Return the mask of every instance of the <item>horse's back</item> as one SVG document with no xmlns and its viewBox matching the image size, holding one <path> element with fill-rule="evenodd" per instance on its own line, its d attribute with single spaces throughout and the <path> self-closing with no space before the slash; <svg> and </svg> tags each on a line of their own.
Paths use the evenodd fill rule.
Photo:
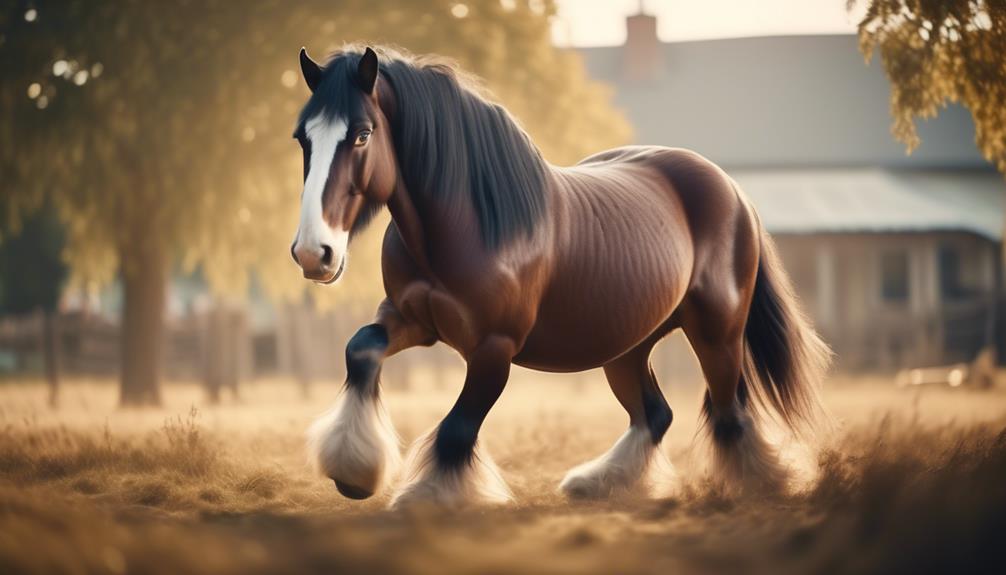
<svg viewBox="0 0 1006 575">
<path fill-rule="evenodd" d="M 710 259 L 721 259 L 728 251 L 731 259 L 750 259 L 743 244 L 758 243 L 758 226 L 753 209 L 731 178 L 717 165 L 700 154 L 689 149 L 658 146 L 627 146 L 604 151 L 584 159 L 578 166 L 585 171 L 607 172 L 623 175 L 634 192 L 618 199 L 630 215 L 645 221 L 654 218 L 662 219 L 666 233 L 676 241 L 685 241 L 691 246 L 693 281 L 701 281 L 703 273 L 714 267 Z M 596 193 L 606 194 L 611 188 L 602 185 L 596 188 Z M 680 237 L 682 231 L 688 233 L 687 241 Z"/>
<path fill-rule="evenodd" d="M 543 369 L 574 370 L 597 366 L 674 327 L 671 316 L 697 281 L 706 281 L 709 269 L 724 265 L 710 265 L 710 258 L 723 257 L 723 248 L 735 246 L 739 226 L 744 228 L 748 211 L 728 176 L 705 158 L 688 150 L 659 147 L 630 146 L 593 155 L 572 168 L 556 171 L 554 261 L 551 281 L 540 306 L 538 319 L 517 362 Z"/>
<path fill-rule="evenodd" d="M 704 280 L 704 275 L 712 271 L 718 272 L 715 260 L 729 259 L 739 264 L 757 259 L 757 248 L 752 255 L 749 248 L 757 245 L 759 234 L 755 212 L 735 183 L 720 167 L 700 154 L 688 149 L 657 146 L 628 146 L 599 153 L 584 159 L 580 165 L 617 169 L 632 166 L 643 166 L 659 175 L 668 185 L 659 189 L 673 196 L 673 201 L 680 206 L 687 224 L 693 249 L 693 285 Z M 739 265 L 738 274 L 745 275 L 749 266 Z"/>
</svg>

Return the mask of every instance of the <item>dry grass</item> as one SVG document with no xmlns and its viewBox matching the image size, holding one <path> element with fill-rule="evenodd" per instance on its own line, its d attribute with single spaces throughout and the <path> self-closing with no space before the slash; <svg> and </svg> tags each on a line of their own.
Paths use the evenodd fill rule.
<svg viewBox="0 0 1006 575">
<path fill-rule="evenodd" d="M 114 408 L 114 389 L 105 382 L 78 382 L 68 386 L 59 412 L 46 409 L 44 389 L 31 383 L 0 386 L 0 573 L 233 573 L 348 572 L 569 573 L 746 572 L 783 573 L 1002 572 L 1006 565 L 1001 539 L 1006 527 L 1006 393 L 953 390 L 900 391 L 884 380 L 834 382 L 826 399 L 843 426 L 816 458 L 816 476 L 797 493 L 773 499 L 726 498 L 701 480 L 702 449 L 692 445 L 698 390 L 670 393 L 676 416 L 666 448 L 686 480 L 674 498 L 570 503 L 554 491 L 565 470 L 604 451 L 617 438 L 626 420 L 603 383 L 593 375 L 579 381 L 519 372 L 485 427 L 484 438 L 520 501 L 506 509 L 451 512 L 429 509 L 398 514 L 384 511 L 385 498 L 350 503 L 310 472 L 303 455 L 303 429 L 334 395 L 336 386 L 319 387 L 316 401 L 301 401 L 292 385 L 262 383 L 246 389 L 241 403 L 195 409 L 201 395 L 192 385 L 169 386 L 166 406 L 158 410 L 121 410 Z M 402 437 L 410 440 L 435 423 L 453 401 L 457 386 L 388 393 L 387 401 Z"/>
</svg>

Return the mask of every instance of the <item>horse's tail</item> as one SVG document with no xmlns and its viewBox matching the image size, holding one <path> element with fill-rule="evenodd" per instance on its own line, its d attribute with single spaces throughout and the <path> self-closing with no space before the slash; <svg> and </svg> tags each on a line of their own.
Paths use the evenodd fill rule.
<svg viewBox="0 0 1006 575">
<path fill-rule="evenodd" d="M 753 296 L 745 329 L 745 355 L 742 369 L 741 394 L 745 393 L 754 399 L 755 406 L 772 411 L 790 428 L 800 433 L 818 429 L 828 418 L 820 402 L 818 388 L 831 362 L 832 353 L 829 347 L 818 335 L 801 309 L 796 294 L 779 258 L 772 238 L 762 229 L 760 233 L 761 250 Z"/>
</svg>

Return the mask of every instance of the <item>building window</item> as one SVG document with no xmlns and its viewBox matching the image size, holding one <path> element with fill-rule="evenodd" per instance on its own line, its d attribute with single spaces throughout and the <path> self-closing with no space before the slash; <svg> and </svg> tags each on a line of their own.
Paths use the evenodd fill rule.
<svg viewBox="0 0 1006 575">
<path fill-rule="evenodd" d="M 976 295 L 980 292 L 980 281 L 978 276 L 979 262 L 977 257 L 967 258 L 955 244 L 944 244 L 939 247 L 938 256 L 940 292 L 944 300 L 953 301 L 967 299 Z"/>
<path fill-rule="evenodd" d="M 909 298 L 909 259 L 907 251 L 898 251 L 881 254 L 881 295 L 884 302 L 893 303 L 906 303 Z"/>
</svg>

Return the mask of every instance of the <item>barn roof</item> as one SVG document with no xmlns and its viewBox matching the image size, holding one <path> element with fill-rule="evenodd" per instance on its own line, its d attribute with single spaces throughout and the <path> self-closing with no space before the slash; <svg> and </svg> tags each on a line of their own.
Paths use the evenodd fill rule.
<svg viewBox="0 0 1006 575">
<path fill-rule="evenodd" d="M 971 232 L 994 241 L 1002 240 L 1005 184 L 1001 175 L 982 171 L 914 170 L 869 169 L 733 170 L 731 174 L 755 205 L 766 228 L 773 233 L 894 232 L 955 231 Z"/>
<path fill-rule="evenodd" d="M 642 82 L 625 79 L 624 46 L 579 48 L 590 76 L 615 87 L 615 104 L 624 110 L 635 128 L 635 143 L 692 148 L 725 167 L 760 166 L 870 166 L 924 168 L 976 168 L 989 166 L 975 150 L 973 124 L 967 111 L 955 105 L 942 111 L 938 118 L 919 124 L 923 144 L 910 157 L 890 135 L 889 86 L 878 60 L 866 67 L 854 35 L 802 35 L 659 43 L 653 78 Z"/>
</svg>

